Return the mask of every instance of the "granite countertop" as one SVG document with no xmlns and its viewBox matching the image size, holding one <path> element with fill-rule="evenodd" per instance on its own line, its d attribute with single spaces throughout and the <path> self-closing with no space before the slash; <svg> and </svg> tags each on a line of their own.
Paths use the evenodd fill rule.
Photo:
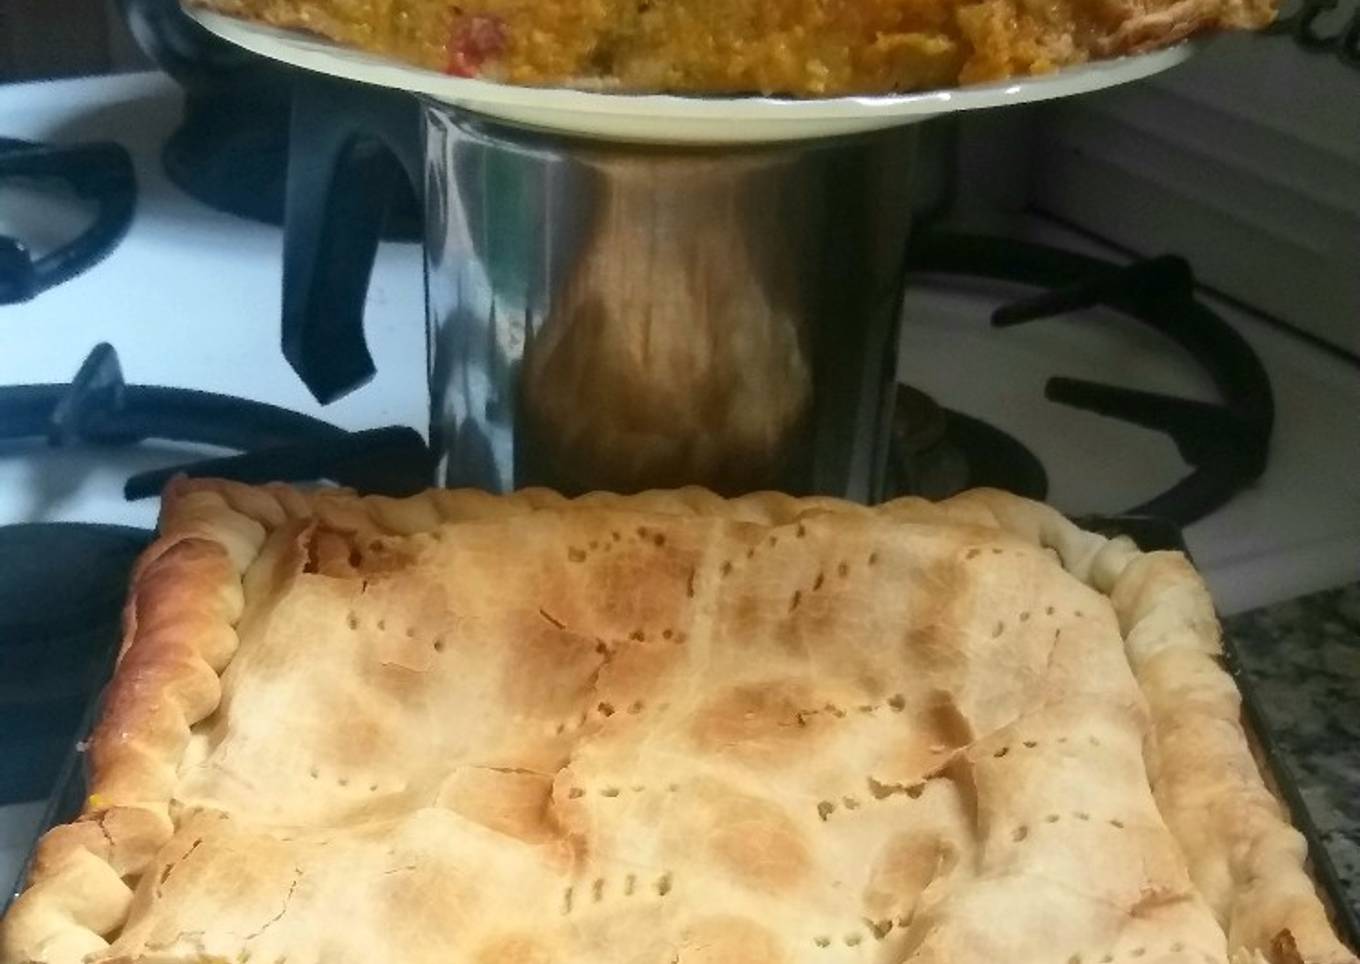
<svg viewBox="0 0 1360 964">
<path fill-rule="evenodd" d="M 1243 671 L 1249 678 L 1279 757 L 1300 790 L 1352 908 L 1360 908 L 1360 587 L 1360 583 L 1225 618 L 1224 631 L 1235 642 Z"/>
</svg>

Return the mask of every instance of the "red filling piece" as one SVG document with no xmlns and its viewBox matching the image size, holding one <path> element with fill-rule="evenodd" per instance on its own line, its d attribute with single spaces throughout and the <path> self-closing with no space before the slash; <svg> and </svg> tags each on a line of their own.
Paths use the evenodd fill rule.
<svg viewBox="0 0 1360 964">
<path fill-rule="evenodd" d="M 476 76 L 484 63 L 504 52 L 507 45 L 506 25 L 496 16 L 474 15 L 459 19 L 455 24 L 449 43 L 449 56 L 446 72 L 452 75 L 471 78 Z"/>
</svg>

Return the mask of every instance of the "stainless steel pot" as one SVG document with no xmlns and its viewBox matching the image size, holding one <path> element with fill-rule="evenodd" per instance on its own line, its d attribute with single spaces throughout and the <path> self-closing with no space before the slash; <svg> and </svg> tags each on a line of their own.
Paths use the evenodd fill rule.
<svg viewBox="0 0 1360 964">
<path fill-rule="evenodd" d="M 886 453 L 898 314 L 904 279 L 914 132 L 909 128 L 857 138 L 734 150 L 669 149 L 577 140 L 490 123 L 450 107 L 423 106 L 423 171 L 431 428 L 440 485 L 475 485 L 498 492 L 537 483 L 571 492 L 701 484 L 729 494 L 764 488 L 868 497 L 876 495 Z M 285 350 L 319 397 L 333 397 L 365 367 L 343 363 L 357 320 L 289 309 L 285 292 Z M 311 257 L 313 285 L 323 291 L 326 276 L 352 286 L 354 271 L 325 264 L 326 250 L 298 253 L 290 214 L 290 248 L 297 259 Z M 347 205 L 382 178 L 376 167 L 338 196 Z M 329 137 L 363 155 L 354 136 Z"/>
</svg>

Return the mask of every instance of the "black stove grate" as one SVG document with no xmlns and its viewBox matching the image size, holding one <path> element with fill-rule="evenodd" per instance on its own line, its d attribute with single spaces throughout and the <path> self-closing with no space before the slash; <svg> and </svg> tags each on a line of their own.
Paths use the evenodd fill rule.
<svg viewBox="0 0 1360 964">
<path fill-rule="evenodd" d="M 1162 517 L 1182 527 L 1210 513 L 1262 474 L 1266 465 L 1274 418 L 1274 400 L 1267 372 L 1249 345 L 1233 328 L 1194 298 L 1195 282 L 1189 266 L 1182 257 L 1164 256 L 1123 265 L 1038 244 L 1001 238 L 929 232 L 915 238 L 910 255 L 912 269 L 916 272 L 977 277 L 1037 286 L 1042 292 L 998 307 L 991 320 L 998 329 L 1037 321 L 1101 304 L 1150 327 L 1180 345 L 1211 377 L 1222 399 L 1215 404 L 1062 376 L 1048 380 L 1046 399 L 1166 433 L 1192 471 L 1167 491 L 1125 511 L 1131 515 Z"/>
<path fill-rule="evenodd" d="M 0 180 L 54 180 L 66 184 L 77 197 L 94 202 L 98 210 L 90 226 L 73 240 L 36 259 L 22 239 L 0 235 L 0 305 L 24 302 L 94 266 L 117 245 L 131 223 L 136 207 L 137 186 L 132 162 L 127 150 L 115 143 L 98 143 L 70 146 L 43 145 L 9 138 L 0 138 Z"/>
<path fill-rule="evenodd" d="M 150 439 L 195 443 L 241 451 L 239 455 L 192 462 L 134 476 L 126 482 L 125 493 L 129 500 L 156 495 L 172 475 L 210 476 L 247 482 L 327 480 L 368 492 L 399 496 L 413 494 L 431 484 L 433 463 L 423 438 L 411 427 L 399 425 L 352 433 L 324 421 L 264 403 L 201 391 L 125 384 L 114 348 L 102 343 L 91 352 L 71 383 L 0 387 L 0 439 L 46 439 L 51 445 L 130 445 Z"/>
</svg>

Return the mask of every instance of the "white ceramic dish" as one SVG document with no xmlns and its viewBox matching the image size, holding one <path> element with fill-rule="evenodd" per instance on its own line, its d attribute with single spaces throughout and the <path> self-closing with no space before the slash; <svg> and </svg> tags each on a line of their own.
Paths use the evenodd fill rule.
<svg viewBox="0 0 1360 964">
<path fill-rule="evenodd" d="M 602 139 L 665 144 L 734 144 L 809 139 L 887 128 L 955 111 L 1019 104 L 1084 93 L 1144 78 L 1182 62 L 1193 53 L 1194 43 L 1182 43 L 1160 51 L 1089 64 L 1038 77 L 953 89 L 895 95 L 802 99 L 762 97 L 694 97 L 670 95 L 602 93 L 559 88 L 520 87 L 450 76 L 346 48 L 305 34 L 263 26 L 198 9 L 186 11 L 214 34 L 253 52 L 301 68 L 364 83 L 409 91 L 492 117 L 542 129 Z"/>
</svg>

